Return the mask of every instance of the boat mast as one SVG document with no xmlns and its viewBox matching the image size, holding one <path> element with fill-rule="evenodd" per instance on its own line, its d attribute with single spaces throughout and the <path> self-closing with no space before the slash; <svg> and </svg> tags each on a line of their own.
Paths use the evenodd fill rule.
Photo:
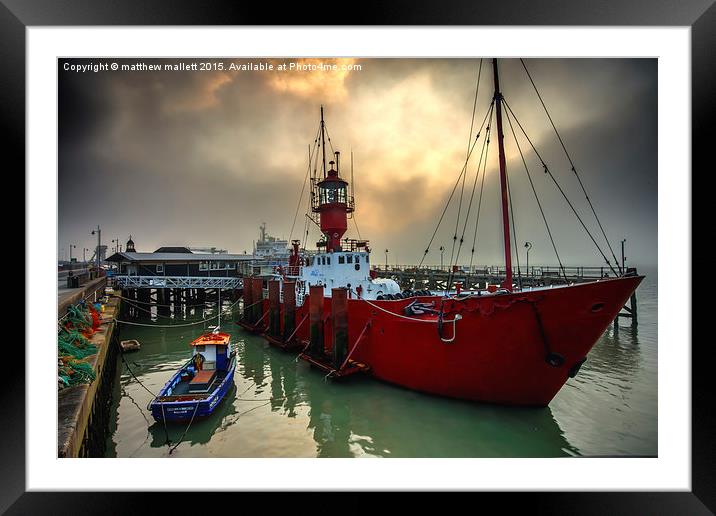
<svg viewBox="0 0 716 516">
<path fill-rule="evenodd" d="M 498 68 L 497 58 L 493 58 L 494 85 L 494 96 L 498 136 L 499 160 L 500 178 L 504 244 L 506 277 L 502 287 L 512 291 L 512 274 L 511 259 L 510 236 L 509 213 L 508 193 L 507 189 L 506 164 L 504 149 L 504 137 L 502 123 L 502 96 L 499 85 Z"/>
<path fill-rule="evenodd" d="M 326 164 L 325 143 L 325 132 L 324 128 L 325 126 L 323 112 L 323 107 L 321 104 L 321 136 L 322 158 L 322 162 L 323 178 L 326 179 Z"/>
</svg>

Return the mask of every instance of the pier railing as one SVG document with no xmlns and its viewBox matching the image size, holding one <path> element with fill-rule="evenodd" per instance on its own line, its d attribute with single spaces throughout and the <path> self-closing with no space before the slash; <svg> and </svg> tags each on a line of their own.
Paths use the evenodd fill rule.
<svg viewBox="0 0 716 516">
<path fill-rule="evenodd" d="M 235 277 L 202 277 L 180 276 L 147 276 L 119 275 L 114 277 L 114 284 L 119 288 L 145 289 L 168 288 L 211 289 L 217 288 L 226 289 L 237 289 L 241 288 L 243 283 L 241 278 Z"/>
</svg>

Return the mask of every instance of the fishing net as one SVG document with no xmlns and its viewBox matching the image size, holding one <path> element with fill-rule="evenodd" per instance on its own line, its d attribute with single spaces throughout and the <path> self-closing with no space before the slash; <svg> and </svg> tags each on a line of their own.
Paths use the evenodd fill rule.
<svg viewBox="0 0 716 516">
<path fill-rule="evenodd" d="M 86 383 L 90 383 L 97 377 L 91 365 L 85 362 L 81 362 L 68 357 L 62 357 L 60 361 L 62 365 L 58 365 L 58 387 L 63 388 Z"/>
<path fill-rule="evenodd" d="M 85 304 L 70 306 L 64 323 L 60 328 L 58 335 L 58 385 L 60 389 L 79 384 L 92 382 L 96 376 L 91 365 L 79 360 L 97 353 L 97 347 L 87 339 L 94 333 L 96 321 L 94 313 Z"/>
</svg>

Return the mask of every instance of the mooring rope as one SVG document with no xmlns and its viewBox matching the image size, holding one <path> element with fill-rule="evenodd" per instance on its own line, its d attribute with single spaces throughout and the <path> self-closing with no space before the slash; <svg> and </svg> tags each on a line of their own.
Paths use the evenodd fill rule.
<svg viewBox="0 0 716 516">
<path fill-rule="evenodd" d="M 379 310 L 396 317 L 416 322 L 431 323 L 436 324 L 440 321 L 436 320 L 429 320 L 414 318 L 393 312 L 383 308 L 358 295 L 353 289 L 349 289 L 351 293 L 355 293 L 357 298 L 362 300 L 371 306 Z M 457 320 L 453 319 L 448 321 L 443 321 L 448 323 Z"/>
<path fill-rule="evenodd" d="M 217 316 L 212 316 L 205 319 L 202 319 L 194 322 L 182 324 L 170 324 L 166 325 L 158 324 L 148 324 L 135 322 L 131 321 L 127 321 L 116 319 L 115 318 L 115 322 L 135 326 L 148 327 L 163 328 L 184 327 L 193 326 L 205 323 L 213 320 Z M 221 312 L 224 314 L 231 313 L 234 306 L 240 302 L 240 300 L 236 301 L 226 309 Z M 259 303 L 258 302 L 251 305 L 250 304 L 247 308 Z"/>
</svg>

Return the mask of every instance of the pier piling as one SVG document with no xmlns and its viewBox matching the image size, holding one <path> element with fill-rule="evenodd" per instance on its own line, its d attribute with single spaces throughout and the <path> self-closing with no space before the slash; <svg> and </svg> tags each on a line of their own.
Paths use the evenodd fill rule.
<svg viewBox="0 0 716 516">
<path fill-rule="evenodd" d="M 263 299 L 263 280 L 260 278 L 251 278 L 252 300 L 253 305 L 252 310 L 252 315 L 251 324 L 257 324 L 263 315 L 263 303 L 261 302 Z"/>
<path fill-rule="evenodd" d="M 323 286 L 317 285 L 311 285 L 309 292 L 309 309 L 310 331 L 310 354 L 317 357 L 323 356 L 324 352 L 324 333 L 323 320 L 324 298 L 324 291 Z"/>
<path fill-rule="evenodd" d="M 295 310 L 296 306 L 295 291 L 295 282 L 283 282 L 283 292 L 284 324 L 283 339 L 285 343 L 295 331 Z"/>
<path fill-rule="evenodd" d="M 348 289 L 344 288 L 334 288 L 332 291 L 332 301 L 331 305 L 332 309 L 332 354 L 333 364 L 335 368 L 340 368 L 346 358 L 348 349 Z"/>
<path fill-rule="evenodd" d="M 280 338 L 281 331 L 280 310 L 280 283 L 277 279 L 268 281 L 269 316 L 268 332 L 271 337 Z"/>
<path fill-rule="evenodd" d="M 252 315 L 253 317 L 253 290 L 251 286 L 251 279 L 246 278 L 244 279 L 243 298 L 243 318 L 247 323 L 253 324 Z"/>
</svg>

